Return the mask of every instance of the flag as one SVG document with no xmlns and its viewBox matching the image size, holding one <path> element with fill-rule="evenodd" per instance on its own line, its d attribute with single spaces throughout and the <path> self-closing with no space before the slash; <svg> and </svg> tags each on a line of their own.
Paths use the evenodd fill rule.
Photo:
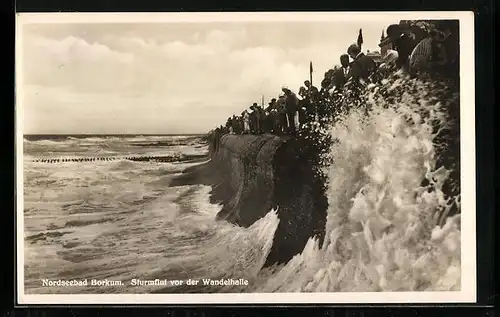
<svg viewBox="0 0 500 317">
<path fill-rule="evenodd" d="M 357 44 L 361 49 L 362 43 L 363 45 L 363 41 L 362 28 L 361 30 L 360 28 L 359 33 L 357 40 Z"/>
</svg>

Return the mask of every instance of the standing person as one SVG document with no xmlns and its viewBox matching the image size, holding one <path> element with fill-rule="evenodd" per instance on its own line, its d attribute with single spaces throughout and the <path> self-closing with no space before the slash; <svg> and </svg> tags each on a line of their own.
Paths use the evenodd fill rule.
<svg viewBox="0 0 500 317">
<path fill-rule="evenodd" d="M 295 116 L 297 111 L 298 103 L 298 99 L 296 95 L 289 89 L 285 87 L 281 89 L 285 94 L 285 108 L 288 124 L 288 132 L 292 134 L 295 134 L 296 130 L 295 121 Z"/>
<path fill-rule="evenodd" d="M 241 116 L 237 116 L 238 122 L 238 134 L 243 134 L 244 130 L 244 124 L 243 117 Z"/>
<path fill-rule="evenodd" d="M 261 114 L 259 108 L 259 107 L 255 101 L 252 105 L 253 112 L 255 113 L 255 134 L 260 134 L 261 130 Z"/>
<path fill-rule="evenodd" d="M 320 102 L 321 99 L 319 90 L 314 86 L 313 86 L 309 80 L 305 80 L 304 84 L 307 89 L 306 91 L 308 103 L 307 108 L 309 113 L 316 118 L 321 107 Z"/>
<path fill-rule="evenodd" d="M 229 133 L 229 134 L 233 133 L 233 126 L 232 119 L 233 118 L 229 117 L 228 118 L 225 125 L 227 133 Z"/>
<path fill-rule="evenodd" d="M 442 46 L 444 55 L 445 63 L 444 67 L 440 72 L 448 77 L 453 78 L 457 80 L 460 73 L 457 69 L 458 69 L 459 65 L 460 55 L 459 26 L 459 22 L 454 20 L 447 20 L 443 21 L 436 22 L 439 29 L 443 31 L 444 38 L 440 39 L 439 41 Z"/>
<path fill-rule="evenodd" d="M 332 87 L 332 82 L 334 75 L 337 70 L 336 66 L 332 69 L 330 69 L 326 72 L 325 72 L 323 80 L 321 82 L 321 90 L 320 92 L 323 97 L 327 91 Z"/>
<path fill-rule="evenodd" d="M 307 91 L 305 87 L 301 86 L 299 89 L 299 98 L 298 105 L 299 121 L 300 127 L 308 121 L 308 116 L 309 108 L 312 107 L 308 98 Z"/>
<path fill-rule="evenodd" d="M 264 109 L 263 110 L 262 106 L 256 105 L 256 107 L 258 115 L 258 122 L 259 120 L 258 129 L 258 134 L 262 134 L 266 132 L 266 127 L 265 123 L 266 119 L 266 115 Z"/>
<path fill-rule="evenodd" d="M 340 57 L 341 66 L 337 73 L 336 80 L 335 84 L 336 88 L 341 89 L 345 84 L 350 77 L 351 75 L 351 65 L 348 54 L 342 54 Z"/>
<path fill-rule="evenodd" d="M 426 37 L 421 40 L 414 48 L 409 58 L 409 65 L 408 69 L 411 74 L 415 74 L 419 72 L 428 71 L 437 71 L 441 73 L 445 70 L 445 65 L 448 63 L 452 63 L 453 56 L 451 54 L 447 54 L 445 43 L 450 35 L 449 29 L 447 33 L 436 30 L 431 30 Z"/>
<path fill-rule="evenodd" d="M 250 119 L 249 114 L 247 110 L 244 110 L 242 113 L 243 124 L 244 126 L 243 133 L 246 134 L 250 133 Z"/>
<path fill-rule="evenodd" d="M 279 118 L 278 109 L 277 111 L 276 107 L 273 107 L 270 112 L 271 128 L 271 133 L 274 134 L 278 134 L 280 129 Z"/>
<path fill-rule="evenodd" d="M 278 132 L 281 136 L 284 132 L 288 130 L 287 117 L 285 105 L 285 95 L 280 95 L 277 102 L 277 107 L 278 128 Z"/>
<path fill-rule="evenodd" d="M 238 119 L 234 114 L 233 117 L 231 119 L 231 133 L 234 134 L 238 134 L 239 128 L 238 123 Z"/>
<path fill-rule="evenodd" d="M 244 132 L 244 119 L 242 115 L 240 115 L 239 117 L 238 115 L 239 123 L 239 128 L 240 126 L 239 130 L 240 130 L 239 134 L 243 134 Z"/>
<path fill-rule="evenodd" d="M 394 50 L 398 51 L 398 58 L 396 62 L 397 68 L 403 68 L 404 70 L 408 70 L 408 64 L 411 53 L 414 48 L 420 40 L 420 38 L 417 39 L 416 36 L 412 36 L 410 32 L 409 28 L 399 24 L 393 24 L 388 27 L 386 31 L 387 35 L 390 39 Z"/>
<path fill-rule="evenodd" d="M 305 80 L 304 83 L 309 100 L 311 103 L 315 103 L 318 102 L 319 97 L 319 93 L 318 89 L 314 86 L 313 86 L 309 80 Z"/>
<path fill-rule="evenodd" d="M 262 108 L 261 106 L 262 112 L 262 119 L 261 124 L 263 132 L 264 133 L 269 133 L 270 131 L 270 114 L 267 110 L 267 106 L 266 108 Z"/>
<path fill-rule="evenodd" d="M 249 118 L 250 126 L 250 131 L 252 134 L 256 134 L 257 124 L 257 116 L 256 111 L 254 105 L 250 106 Z"/>
<path fill-rule="evenodd" d="M 276 104 L 276 98 L 272 98 L 265 110 L 266 114 L 266 119 L 268 132 L 271 133 L 275 133 L 276 131 L 276 117 L 275 119 L 276 113 L 276 108 L 275 110 Z"/>
<path fill-rule="evenodd" d="M 253 103 L 251 107 L 252 111 L 254 127 L 252 134 L 260 134 L 261 127 L 260 126 L 261 121 L 260 114 L 257 103 Z"/>
<path fill-rule="evenodd" d="M 376 69 L 376 65 L 372 58 L 362 53 L 360 48 L 357 44 L 353 44 L 348 47 L 347 53 L 353 60 L 351 67 L 351 71 L 350 73 L 352 78 L 357 81 L 362 81 L 367 82 L 368 78 Z"/>
<path fill-rule="evenodd" d="M 238 128 L 238 121 L 235 115 L 233 115 L 231 119 L 231 134 L 238 134 L 239 129 Z"/>
</svg>

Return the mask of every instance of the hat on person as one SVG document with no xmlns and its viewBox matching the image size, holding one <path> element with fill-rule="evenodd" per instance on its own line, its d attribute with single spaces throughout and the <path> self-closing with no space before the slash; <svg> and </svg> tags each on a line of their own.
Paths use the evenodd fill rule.
<svg viewBox="0 0 500 317">
<path fill-rule="evenodd" d="M 390 38 L 394 39 L 399 37 L 403 31 L 403 29 L 401 25 L 397 24 L 391 24 L 393 25 L 389 25 L 386 31 L 387 36 Z"/>
<path fill-rule="evenodd" d="M 347 52 L 349 55 L 352 54 L 357 54 L 361 51 L 360 47 L 356 44 L 352 44 L 348 47 Z"/>
</svg>

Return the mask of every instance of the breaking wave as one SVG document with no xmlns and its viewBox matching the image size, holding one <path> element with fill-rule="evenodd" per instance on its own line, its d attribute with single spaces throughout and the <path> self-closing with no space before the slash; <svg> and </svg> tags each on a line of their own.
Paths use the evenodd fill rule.
<svg viewBox="0 0 500 317">
<path fill-rule="evenodd" d="M 298 292 L 397 291 L 447 291 L 460 289 L 461 274 L 460 257 L 461 252 L 460 229 L 460 215 L 445 217 L 452 204 L 459 204 L 459 196 L 446 199 L 442 189 L 450 173 L 445 167 L 437 165 L 439 144 L 438 137 L 450 124 L 449 107 L 456 105 L 456 96 L 448 100 L 437 100 L 432 92 L 440 88 L 426 81 L 406 78 L 399 78 L 390 83 L 386 82 L 383 88 L 391 90 L 401 85 L 409 92 L 417 90 L 418 94 L 402 93 L 401 98 L 393 103 L 381 97 L 381 88 L 373 86 L 365 95 L 370 114 L 366 115 L 365 109 L 354 110 L 344 116 L 327 131 L 336 139 L 328 154 L 334 162 L 325 171 L 329 179 L 327 194 L 329 203 L 324 244 L 320 246 L 315 238 L 311 238 L 301 254 L 296 256 L 283 267 L 269 270 L 266 282 L 255 290 L 263 292 Z M 424 179 L 428 182 L 428 186 L 422 186 Z"/>
</svg>

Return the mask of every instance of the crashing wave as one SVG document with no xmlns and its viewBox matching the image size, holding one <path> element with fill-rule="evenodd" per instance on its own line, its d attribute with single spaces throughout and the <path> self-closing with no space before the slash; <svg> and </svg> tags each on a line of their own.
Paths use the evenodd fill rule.
<svg viewBox="0 0 500 317">
<path fill-rule="evenodd" d="M 445 216 L 454 203 L 459 207 L 459 194 L 443 193 L 444 184 L 450 180 L 451 169 L 443 166 L 440 156 L 444 152 L 443 131 L 451 131 L 450 107 L 458 107 L 458 96 L 447 91 L 448 86 L 439 82 L 396 75 L 392 79 L 370 87 L 362 96 L 365 106 L 345 112 L 324 134 L 335 139 L 329 148 L 328 158 L 333 162 L 324 171 L 328 180 L 327 196 L 329 202 L 325 240 L 321 246 L 315 238 L 311 238 L 301 254 L 297 255 L 283 267 L 275 271 L 257 291 L 266 292 L 280 292 L 419 291 L 459 290 L 461 280 L 460 249 L 460 213 L 450 217 Z"/>
</svg>

